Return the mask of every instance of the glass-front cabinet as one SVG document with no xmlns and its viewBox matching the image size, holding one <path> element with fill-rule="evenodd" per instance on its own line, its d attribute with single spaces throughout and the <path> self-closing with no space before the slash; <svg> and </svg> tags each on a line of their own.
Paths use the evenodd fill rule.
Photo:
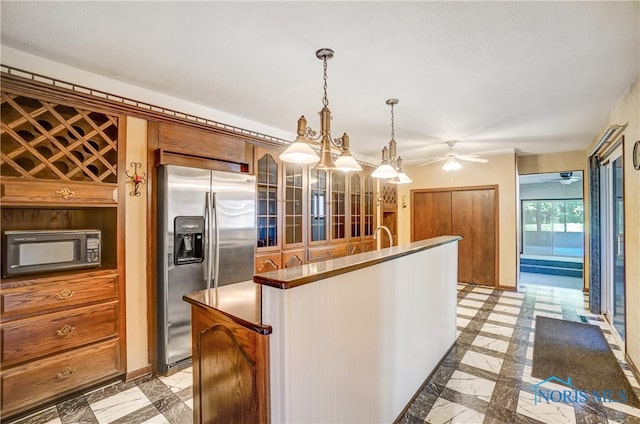
<svg viewBox="0 0 640 424">
<path fill-rule="evenodd" d="M 332 208 L 331 220 L 332 224 L 331 229 L 331 241 L 338 241 L 346 238 L 346 174 L 342 172 L 333 172 L 331 176 L 331 200 Z"/>
<path fill-rule="evenodd" d="M 257 218 L 257 248 L 278 246 L 278 210 L 277 206 L 278 202 L 278 164 L 271 154 L 266 153 L 258 159 L 257 165 L 257 208 L 256 212 Z"/>
<path fill-rule="evenodd" d="M 285 247 L 302 245 L 304 241 L 303 237 L 304 231 L 304 219 L 303 214 L 304 200 L 303 196 L 304 190 L 303 178 L 304 170 L 303 165 L 286 163 L 284 166 L 285 170 L 284 187 L 285 192 L 284 196 L 285 208 L 284 218 L 285 238 L 284 243 Z"/>
<path fill-rule="evenodd" d="M 310 170 L 310 233 L 309 242 L 315 242 L 327 240 L 327 208 L 328 184 L 327 171 L 316 169 L 314 168 Z"/>
<path fill-rule="evenodd" d="M 363 236 L 364 240 L 363 245 L 363 252 L 375 250 L 377 245 L 375 240 L 372 239 L 376 226 L 376 198 L 375 200 L 376 187 L 375 180 L 370 176 L 371 170 L 364 175 L 363 188 Z"/>
<path fill-rule="evenodd" d="M 368 168 L 361 172 L 347 173 L 317 169 L 311 166 L 286 163 L 279 161 L 278 150 L 255 146 L 254 151 L 254 170 L 256 177 L 256 200 L 257 204 L 256 223 L 256 256 L 255 271 L 261 273 L 301 265 L 307 263 L 374 250 L 376 245 L 373 235 L 376 223 L 375 182 L 370 175 L 372 169 Z"/>
<path fill-rule="evenodd" d="M 280 211 L 279 202 L 280 196 L 279 191 L 280 165 L 276 152 L 256 147 L 254 151 L 254 161 L 256 180 L 256 247 L 255 272 L 259 273 L 281 269 L 280 240 L 280 225 L 279 221 Z"/>
</svg>

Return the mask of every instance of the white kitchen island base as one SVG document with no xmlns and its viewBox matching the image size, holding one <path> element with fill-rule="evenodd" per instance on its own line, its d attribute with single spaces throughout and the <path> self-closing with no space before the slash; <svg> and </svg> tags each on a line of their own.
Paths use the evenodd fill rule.
<svg viewBox="0 0 640 424">
<path fill-rule="evenodd" d="M 254 281 L 262 284 L 262 320 L 274 329 L 269 337 L 271 423 L 390 423 L 396 419 L 456 340 L 457 237 L 439 237 L 421 242 L 265 274 L 254 277 Z"/>
</svg>

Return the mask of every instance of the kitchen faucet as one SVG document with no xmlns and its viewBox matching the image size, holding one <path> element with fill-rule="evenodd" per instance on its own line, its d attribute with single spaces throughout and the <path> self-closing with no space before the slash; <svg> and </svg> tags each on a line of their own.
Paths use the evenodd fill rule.
<svg viewBox="0 0 640 424">
<path fill-rule="evenodd" d="M 391 232 L 388 227 L 384 226 L 378 226 L 375 230 L 373 235 L 373 239 L 376 240 L 377 238 L 377 236 L 378 230 L 382 229 L 385 230 L 389 238 L 390 244 L 390 246 L 393 246 L 393 237 Z"/>
</svg>

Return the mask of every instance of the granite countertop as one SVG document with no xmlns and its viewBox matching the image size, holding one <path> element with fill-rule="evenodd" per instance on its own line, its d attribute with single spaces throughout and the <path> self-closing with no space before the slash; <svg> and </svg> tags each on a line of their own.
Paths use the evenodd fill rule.
<svg viewBox="0 0 640 424">
<path fill-rule="evenodd" d="M 253 282 L 260 284 L 282 289 L 288 289 L 359 269 L 435 247 L 460 240 L 461 236 L 442 236 L 382 249 L 320 262 L 305 264 L 300 266 L 254 275 Z"/>
<path fill-rule="evenodd" d="M 191 304 L 218 311 L 244 327 L 262 334 L 269 334 L 273 331 L 271 326 L 262 324 L 261 297 L 261 286 L 251 281 L 247 281 L 223 286 L 214 289 L 208 289 L 183 295 L 183 300 Z"/>
</svg>

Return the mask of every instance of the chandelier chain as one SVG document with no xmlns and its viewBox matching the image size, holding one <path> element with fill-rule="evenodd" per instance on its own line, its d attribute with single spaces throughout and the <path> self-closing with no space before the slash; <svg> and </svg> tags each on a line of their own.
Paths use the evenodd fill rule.
<svg viewBox="0 0 640 424">
<path fill-rule="evenodd" d="M 323 97 L 323 107 L 328 107 L 327 85 L 327 59 L 325 56 L 323 59 L 323 81 L 324 79 L 323 88 L 324 92 Z"/>
<path fill-rule="evenodd" d="M 395 105 L 391 104 L 391 139 L 395 139 L 394 128 L 394 106 Z"/>
</svg>

